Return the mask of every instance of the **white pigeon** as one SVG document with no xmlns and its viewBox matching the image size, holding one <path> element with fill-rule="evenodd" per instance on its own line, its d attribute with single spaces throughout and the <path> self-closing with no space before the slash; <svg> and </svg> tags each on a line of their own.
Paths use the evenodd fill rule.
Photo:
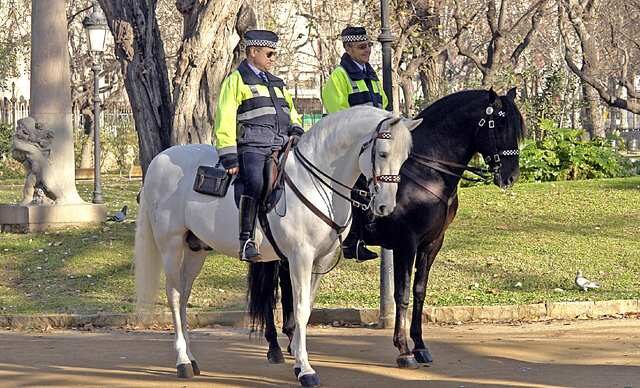
<svg viewBox="0 0 640 388">
<path fill-rule="evenodd" d="M 596 289 L 600 287 L 597 283 L 591 281 L 582 276 L 582 273 L 579 269 L 576 274 L 575 282 L 576 286 L 584 291 L 588 291 L 590 289 Z"/>
</svg>

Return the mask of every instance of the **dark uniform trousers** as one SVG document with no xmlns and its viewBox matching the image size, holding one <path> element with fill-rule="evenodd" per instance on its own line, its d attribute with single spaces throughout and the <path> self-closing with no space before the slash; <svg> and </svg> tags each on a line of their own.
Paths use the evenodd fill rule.
<svg viewBox="0 0 640 388">
<path fill-rule="evenodd" d="M 261 201 L 265 183 L 264 180 L 264 170 L 267 160 L 271 157 L 272 151 L 269 149 L 259 149 L 251 147 L 239 147 L 239 158 L 240 177 L 243 187 L 242 195 L 249 196 L 259 203 Z"/>
</svg>

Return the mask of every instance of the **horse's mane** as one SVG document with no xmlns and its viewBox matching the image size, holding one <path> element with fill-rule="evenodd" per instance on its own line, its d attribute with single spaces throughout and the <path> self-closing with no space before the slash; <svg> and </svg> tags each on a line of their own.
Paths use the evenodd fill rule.
<svg viewBox="0 0 640 388">
<path fill-rule="evenodd" d="M 364 136 L 372 132 L 378 122 L 392 115 L 392 113 L 387 111 L 369 106 L 356 106 L 351 108 L 333 113 L 324 117 L 312 126 L 310 130 L 306 133 L 301 142 L 313 145 L 323 144 L 327 141 L 331 141 L 335 144 L 343 144 L 344 138 L 353 136 L 355 130 L 358 136 Z M 411 134 L 407 131 L 395 131 L 394 136 L 403 133 L 409 138 Z M 394 144 L 404 144 L 411 139 L 400 139 L 402 140 L 398 142 L 394 142 Z M 342 151 L 337 149 L 336 152 Z"/>
<path fill-rule="evenodd" d="M 324 117 L 312 126 L 307 135 L 314 137 L 313 142 L 317 144 L 324 142 L 330 136 L 336 134 L 342 134 L 345 127 L 355 127 L 352 130 L 362 131 L 362 135 L 371 131 L 371 128 L 365 125 L 358 126 L 353 124 L 358 121 L 373 120 L 371 121 L 380 120 L 391 115 L 391 113 L 386 111 L 367 106 L 357 106 L 330 114 Z"/>
<path fill-rule="evenodd" d="M 451 118 L 456 118 L 458 115 L 451 114 L 459 109 L 484 109 L 477 107 L 480 105 L 488 105 L 489 91 L 485 90 L 465 90 L 448 95 L 434 102 L 422 110 L 415 118 L 422 118 L 430 126 L 437 126 L 447 128 L 455 128 L 455 126 L 447 125 Z M 507 116 L 507 120 L 518 120 L 519 125 L 510 125 L 506 126 L 516 132 L 513 134 L 517 139 L 522 140 L 525 135 L 525 128 L 524 121 L 514 102 L 509 98 L 505 96 L 499 96 L 500 102 Z M 480 110 L 479 114 L 483 113 Z"/>
</svg>

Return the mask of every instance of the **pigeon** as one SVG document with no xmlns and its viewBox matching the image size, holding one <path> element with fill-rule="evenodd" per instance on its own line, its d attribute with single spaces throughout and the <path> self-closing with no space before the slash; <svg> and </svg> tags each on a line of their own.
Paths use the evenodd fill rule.
<svg viewBox="0 0 640 388">
<path fill-rule="evenodd" d="M 600 287 L 598 284 L 587 279 L 582 276 L 582 273 L 579 269 L 576 274 L 575 282 L 576 286 L 584 291 L 588 291 L 590 289 L 596 289 Z"/>
<path fill-rule="evenodd" d="M 114 214 L 114 215 L 108 217 L 106 221 L 120 222 L 124 221 L 126 217 L 128 209 L 128 205 L 124 205 L 122 209 Z"/>
</svg>

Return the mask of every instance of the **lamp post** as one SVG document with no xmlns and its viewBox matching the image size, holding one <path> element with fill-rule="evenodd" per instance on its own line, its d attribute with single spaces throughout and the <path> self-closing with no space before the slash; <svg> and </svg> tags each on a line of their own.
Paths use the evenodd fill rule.
<svg viewBox="0 0 640 388">
<path fill-rule="evenodd" d="M 93 12 L 83 20 L 83 25 L 87 34 L 92 60 L 92 68 L 94 81 L 93 94 L 94 105 L 93 110 L 94 120 L 94 189 L 92 198 L 92 202 L 96 204 L 100 204 L 104 203 L 101 190 L 100 171 L 100 106 L 101 102 L 99 94 L 99 72 L 101 67 L 99 62 L 105 49 L 105 41 L 108 28 L 104 14 L 97 1 L 93 0 Z"/>
<path fill-rule="evenodd" d="M 393 251 L 384 248 L 381 250 L 380 273 L 380 311 L 379 326 L 384 328 L 393 326 L 395 305 L 393 297 Z M 392 78 L 391 65 L 391 45 L 394 39 L 389 27 L 389 5 L 388 0 L 381 0 L 381 33 L 377 40 L 382 43 L 383 89 L 388 99 L 388 110 L 393 110 Z"/>
</svg>

